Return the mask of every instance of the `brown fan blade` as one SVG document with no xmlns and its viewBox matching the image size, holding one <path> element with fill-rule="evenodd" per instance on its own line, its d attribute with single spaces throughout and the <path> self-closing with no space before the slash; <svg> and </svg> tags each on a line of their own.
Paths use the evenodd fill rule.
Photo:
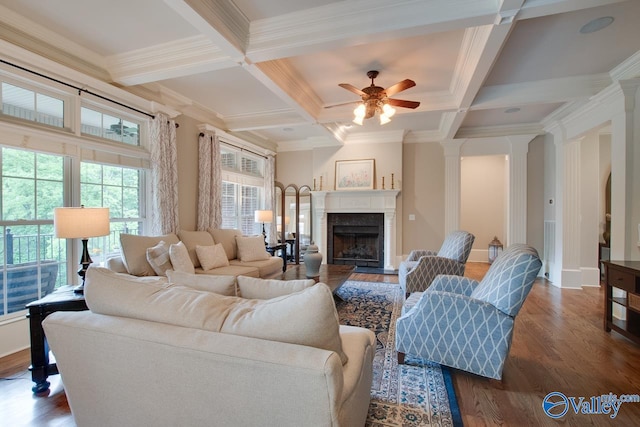
<svg viewBox="0 0 640 427">
<path fill-rule="evenodd" d="M 357 94 L 361 96 L 366 96 L 366 93 L 352 85 L 347 83 L 341 83 L 343 84 L 339 84 L 339 86 L 345 89 Z"/>
<path fill-rule="evenodd" d="M 402 81 L 395 84 L 391 86 L 385 90 L 387 96 L 392 96 L 395 94 L 415 86 L 416 84 L 415 82 L 409 79 L 406 79 Z"/>
<path fill-rule="evenodd" d="M 387 99 L 387 101 L 390 105 L 398 107 L 409 108 L 413 109 L 417 108 L 420 104 L 420 102 L 404 100 L 394 99 Z"/>
<path fill-rule="evenodd" d="M 353 105 L 362 103 L 362 101 L 352 101 L 350 102 L 342 103 L 331 105 L 326 106 L 323 108 L 330 108 L 344 106 L 349 105 Z"/>
</svg>

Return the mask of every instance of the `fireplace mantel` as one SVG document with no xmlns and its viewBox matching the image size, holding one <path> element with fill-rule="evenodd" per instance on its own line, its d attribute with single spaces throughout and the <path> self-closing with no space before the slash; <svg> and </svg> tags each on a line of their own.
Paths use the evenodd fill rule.
<svg viewBox="0 0 640 427">
<path fill-rule="evenodd" d="M 312 191 L 313 225 L 313 239 L 322 254 L 326 255 L 327 241 L 327 213 L 384 213 L 384 268 L 390 270 L 396 270 L 396 222 L 397 198 L 400 193 L 400 190 L 355 190 L 353 191 Z"/>
</svg>

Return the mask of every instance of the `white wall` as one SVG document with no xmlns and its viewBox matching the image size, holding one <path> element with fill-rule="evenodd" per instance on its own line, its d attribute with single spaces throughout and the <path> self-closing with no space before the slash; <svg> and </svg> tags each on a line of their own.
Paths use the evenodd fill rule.
<svg viewBox="0 0 640 427">
<path fill-rule="evenodd" d="M 505 228 L 507 185 L 507 161 L 505 155 L 494 155 L 492 156 L 468 156 L 463 158 L 461 164 L 461 203 L 460 228 L 470 232 L 476 236 L 469 260 L 477 262 L 488 262 L 488 245 L 496 235 L 506 246 L 506 226 Z"/>
</svg>

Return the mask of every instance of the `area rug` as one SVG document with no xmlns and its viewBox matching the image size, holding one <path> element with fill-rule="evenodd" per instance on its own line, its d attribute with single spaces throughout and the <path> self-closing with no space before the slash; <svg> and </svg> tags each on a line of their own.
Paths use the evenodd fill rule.
<svg viewBox="0 0 640 427">
<path fill-rule="evenodd" d="M 336 302 L 341 324 L 365 327 L 373 331 L 377 339 L 377 346 L 374 361 L 373 383 L 371 390 L 371 399 L 366 426 L 371 427 L 410 426 L 463 426 L 450 375 L 447 368 L 440 365 L 407 355 L 406 364 L 398 366 L 395 348 L 395 320 L 400 316 L 403 299 L 401 288 L 396 284 L 355 281 L 348 281 L 336 292 L 342 300 Z"/>
</svg>

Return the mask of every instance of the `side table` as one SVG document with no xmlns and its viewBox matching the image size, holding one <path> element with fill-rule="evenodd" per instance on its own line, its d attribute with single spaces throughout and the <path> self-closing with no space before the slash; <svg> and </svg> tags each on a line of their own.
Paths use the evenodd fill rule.
<svg viewBox="0 0 640 427">
<path fill-rule="evenodd" d="M 268 252 L 273 256 L 277 250 L 281 250 L 281 256 L 283 260 L 283 272 L 286 271 L 287 267 L 287 256 L 286 249 L 287 245 L 286 244 L 276 243 L 266 243 L 265 249 Z"/>
<path fill-rule="evenodd" d="M 42 326 L 42 322 L 48 315 L 57 311 L 80 311 L 88 309 L 83 294 L 73 293 L 74 286 L 64 286 L 41 299 L 27 304 L 29 322 L 30 326 L 31 362 L 30 370 L 32 375 L 32 381 L 36 384 L 31 388 L 35 395 L 45 392 L 49 389 L 50 384 L 47 380 L 49 375 L 59 374 L 56 364 L 49 361 L 49 347 Z"/>
</svg>

